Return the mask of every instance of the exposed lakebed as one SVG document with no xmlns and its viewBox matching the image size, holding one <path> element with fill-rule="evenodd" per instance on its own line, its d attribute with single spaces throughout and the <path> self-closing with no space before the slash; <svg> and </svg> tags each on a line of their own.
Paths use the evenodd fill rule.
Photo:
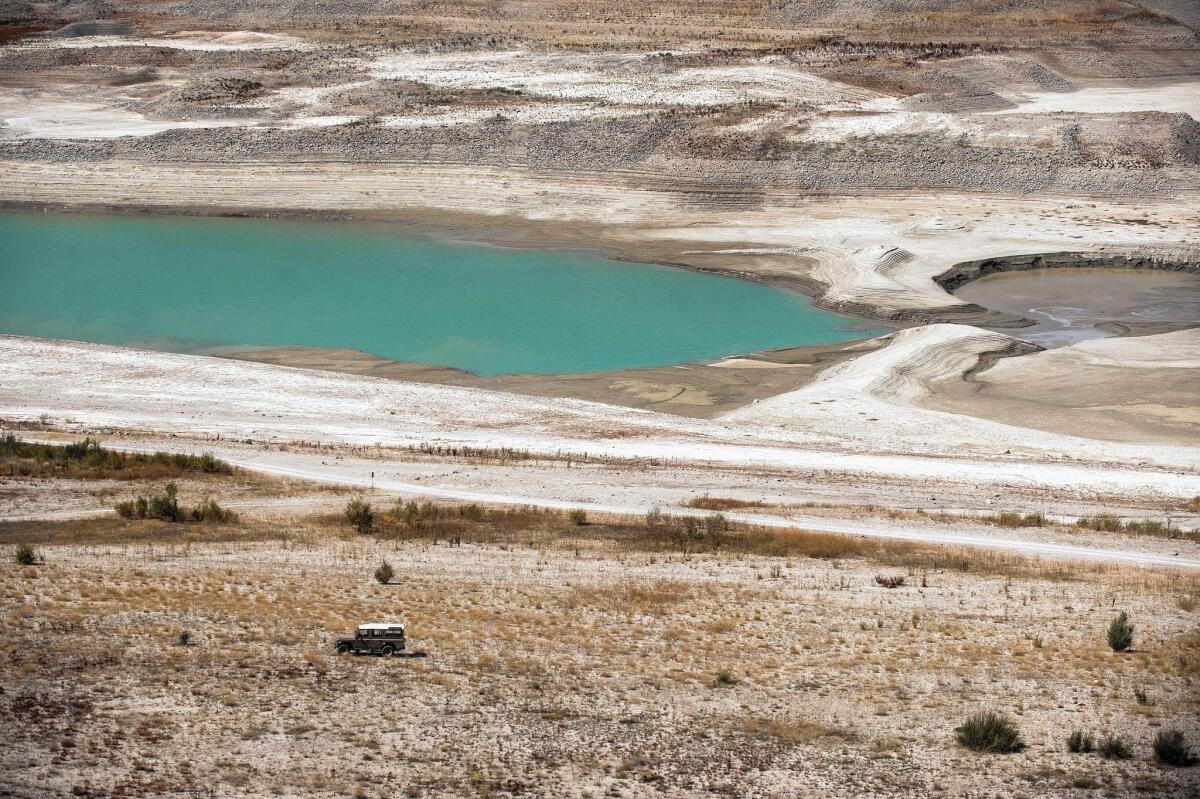
<svg viewBox="0 0 1200 799">
<path fill-rule="evenodd" d="M 180 218 L 0 213 L 0 332 L 189 352 L 244 348 L 302 346 L 359 350 L 393 360 L 450 366 L 486 375 L 526 372 L 561 373 L 610 370 L 696 361 L 767 349 L 848 340 L 881 331 L 816 308 L 802 295 L 737 279 L 654 265 L 619 262 L 573 250 L 519 250 L 420 238 L 383 225 L 202 218 Z"/>
<path fill-rule="evenodd" d="M 1130 270 L 1088 267 L 1044 269 L 993 274 L 965 284 L 953 292 L 957 298 L 991 309 L 1021 316 L 1035 322 L 1033 326 L 1017 329 L 1005 328 L 1004 332 L 1046 347 L 1055 347 L 1114 334 L 1096 326 L 1106 323 L 1117 323 L 1128 326 L 1134 332 L 1153 332 L 1157 329 L 1200 324 L 1200 276 L 1182 272 L 1151 270 Z"/>
</svg>

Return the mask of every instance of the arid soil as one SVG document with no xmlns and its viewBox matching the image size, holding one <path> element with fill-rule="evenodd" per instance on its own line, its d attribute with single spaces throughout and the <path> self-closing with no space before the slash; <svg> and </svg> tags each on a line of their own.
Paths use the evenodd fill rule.
<svg viewBox="0 0 1200 799">
<path fill-rule="evenodd" d="M 1155 765 L 1149 744 L 1160 730 L 1183 729 L 1195 742 L 1197 647 L 1194 575 L 1075 564 L 1044 565 L 949 551 L 933 565 L 899 551 L 825 558 L 640 550 L 602 525 L 572 532 L 560 516 L 556 535 L 539 523 L 515 538 L 447 545 L 415 530 L 415 538 L 374 540 L 333 521 L 267 516 L 231 532 L 211 531 L 221 543 L 187 543 L 159 524 L 155 543 L 136 543 L 146 522 L 81 529 L 77 543 L 43 547 L 43 566 L 0 566 L 0 606 L 7 638 L 2 655 L 3 790 L 15 796 L 303 795 L 308 796 L 795 796 L 1127 795 L 1190 796 L 1199 784 L 1196 770 Z M 331 639 L 365 619 L 404 619 L 413 657 L 382 659 L 332 655 Z M 956 745 L 953 728 L 980 709 L 1004 712 L 1017 722 L 1026 749 L 1016 754 L 979 754 Z M 1123 738 L 1132 755 L 1123 761 L 1067 751 L 1067 736 L 1075 730 Z M 1105 642 L 1105 627 L 1121 608 L 1137 625 L 1134 651 L 1114 654 Z M 370 574 L 384 558 L 397 570 L 393 584 L 377 585 Z M 874 576 L 906 576 L 903 588 L 882 588 Z M 31 535 L 19 525 L 3 524 L 4 540 Z"/>
<path fill-rule="evenodd" d="M 118 519 L 114 502 L 161 489 L 156 480 L 0 477 L 0 793 L 18 796 L 1196 796 L 1200 770 L 1157 763 L 1150 742 L 1174 729 L 1200 754 L 1198 598 L 1200 566 L 1199 330 L 1107 325 L 1118 337 L 1046 351 L 1020 338 L 1027 319 L 958 300 L 952 288 L 988 271 L 1097 265 L 1196 272 L 1200 259 L 1200 23 L 1191 2 L 1125 0 L 652 2 L 617 8 L 576 0 L 500 3 L 137 1 L 0 2 L 0 208 L 151 213 L 278 215 L 415 223 L 437 235 L 521 246 L 585 246 L 622 258 L 732 274 L 810 293 L 820 306 L 890 323 L 898 331 L 862 342 L 599 375 L 479 377 L 343 351 L 292 348 L 204 357 L 0 335 L 0 430 L 45 442 L 94 437 L 129 452 L 213 453 L 239 468 L 232 476 L 179 478 L 183 502 L 214 498 L 241 518 L 221 525 Z M 465 503 L 466 533 L 389 521 L 358 534 L 339 515 L 359 491 L 380 513 L 398 501 Z M 330 639 L 365 621 L 403 620 L 419 658 L 334 658 Z M 984 755 L 957 745 L 954 728 L 984 709 L 1008 714 L 1021 729 L 1022 752 Z M 1123 739 L 1130 758 L 1068 752 L 1073 730 Z M 1124 609 L 1137 627 L 1132 652 L 1112 652 L 1104 628 Z M 17 566 L 12 545 L 36 544 L 43 563 Z M 397 570 L 390 585 L 371 579 L 385 557 Z"/>
</svg>

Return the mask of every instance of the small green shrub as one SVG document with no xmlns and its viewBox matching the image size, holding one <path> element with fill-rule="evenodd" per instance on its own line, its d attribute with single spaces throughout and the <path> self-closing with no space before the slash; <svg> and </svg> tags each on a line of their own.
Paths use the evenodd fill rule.
<svg viewBox="0 0 1200 799">
<path fill-rule="evenodd" d="M 374 577 L 377 582 L 382 585 L 388 584 L 394 576 L 394 569 L 388 561 L 384 560 L 374 573 Z"/>
<path fill-rule="evenodd" d="M 413 501 L 405 503 L 401 500 L 397 502 L 395 507 L 390 515 L 392 519 L 401 521 L 408 526 L 419 527 L 425 522 L 434 522 L 442 518 L 445 514 L 443 508 L 431 501 L 420 503 Z M 464 506 L 456 511 L 461 518 L 468 519 L 473 510 L 464 510 L 463 508 L 476 508 L 481 518 L 484 514 L 482 508 L 476 506 Z"/>
<path fill-rule="evenodd" d="M 646 513 L 645 522 L 647 526 L 654 527 L 662 524 L 664 520 L 664 516 L 662 512 L 658 507 L 655 507 Z"/>
<path fill-rule="evenodd" d="M 992 711 L 970 715 L 963 724 L 955 729 L 956 739 L 962 745 L 972 750 L 999 753 L 1007 753 L 1018 752 L 1024 748 L 1017 726 L 1008 716 Z"/>
<path fill-rule="evenodd" d="M 1132 646 L 1134 633 L 1134 625 L 1128 620 L 1128 615 L 1125 611 L 1121 611 L 1110 624 L 1107 630 L 1107 640 L 1113 651 L 1118 652 L 1126 651 Z"/>
<path fill-rule="evenodd" d="M 183 512 L 177 502 L 177 486 L 173 481 L 166 484 L 164 493 L 150 498 L 148 504 L 148 517 L 165 521 L 178 522 L 183 518 Z"/>
<path fill-rule="evenodd" d="M 1089 733 L 1079 730 L 1075 730 L 1069 736 L 1067 741 L 1068 751 L 1075 753 L 1089 753 L 1095 750 L 1095 746 L 1094 737 Z"/>
<path fill-rule="evenodd" d="M 1132 752 L 1129 746 L 1121 737 L 1110 734 L 1104 737 L 1101 741 L 1098 750 L 1102 756 L 1108 759 L 1127 759 L 1132 757 Z"/>
<path fill-rule="evenodd" d="M 173 482 L 167 484 L 161 494 L 147 498 L 139 495 L 136 499 L 117 502 L 114 508 L 118 515 L 126 519 L 153 519 L 170 522 L 229 523 L 237 521 L 238 517 L 236 513 L 220 506 L 214 499 L 208 498 L 189 510 L 180 508 L 177 497 L 177 486 Z"/>
<path fill-rule="evenodd" d="M 1156 760 L 1163 764 L 1172 766 L 1185 767 L 1193 765 L 1197 760 L 1192 756 L 1181 730 L 1160 730 L 1153 741 L 1153 748 Z"/>
<path fill-rule="evenodd" d="M 36 565 L 39 561 L 36 549 L 31 545 L 26 543 L 16 544 L 14 552 L 14 561 L 19 565 Z"/>
<path fill-rule="evenodd" d="M 737 679 L 731 670 L 727 668 L 722 668 L 716 672 L 716 680 L 719 685 L 734 685 L 737 683 Z"/>
<path fill-rule="evenodd" d="M 345 508 L 344 515 L 346 520 L 360 533 L 368 533 L 372 530 L 375 520 L 375 515 L 371 505 L 360 497 L 349 500 Z"/>
<path fill-rule="evenodd" d="M 237 514 L 230 510 L 223 508 L 212 498 L 208 498 L 193 508 L 190 514 L 191 521 L 205 523 L 230 523 L 237 520 Z"/>
<path fill-rule="evenodd" d="M 587 525 L 588 521 L 586 512 L 581 509 L 569 511 L 568 518 L 571 523 L 576 526 L 583 526 Z"/>
</svg>

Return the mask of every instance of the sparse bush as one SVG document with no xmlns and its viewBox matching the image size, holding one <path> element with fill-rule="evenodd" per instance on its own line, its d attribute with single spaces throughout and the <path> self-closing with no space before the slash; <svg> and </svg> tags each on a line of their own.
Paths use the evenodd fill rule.
<svg viewBox="0 0 1200 799">
<path fill-rule="evenodd" d="M 737 679 L 731 670 L 727 668 L 721 668 L 716 673 L 716 682 L 720 685 L 734 685 L 737 683 Z"/>
<path fill-rule="evenodd" d="M 1041 527 L 1046 525 L 1046 517 L 1041 513 L 1036 513 L 1022 514 L 1014 512 L 1002 512 L 997 514 L 993 518 L 993 523 L 998 526 L 1015 528 L 1024 527 Z"/>
<path fill-rule="evenodd" d="M 888 589 L 892 589 L 904 586 L 907 578 L 903 575 L 890 576 L 882 575 L 875 575 L 874 580 L 877 584 Z"/>
<path fill-rule="evenodd" d="M 420 503 L 413 501 L 406 502 L 398 501 L 390 515 L 391 520 L 397 520 L 410 527 L 421 527 L 427 522 L 435 522 L 447 515 L 440 506 L 431 501 Z M 478 513 L 479 520 L 483 519 L 486 515 L 481 507 L 477 505 L 461 506 L 455 513 L 463 520 L 472 520 L 472 514 Z"/>
<path fill-rule="evenodd" d="M 569 512 L 568 518 L 571 523 L 576 526 L 583 526 L 587 525 L 588 521 L 586 512 L 581 509 L 576 509 Z"/>
<path fill-rule="evenodd" d="M 1107 630 L 1107 640 L 1113 651 L 1120 652 L 1128 650 L 1132 646 L 1134 633 L 1134 626 L 1129 620 L 1126 611 L 1121 611 L 1110 624 Z"/>
<path fill-rule="evenodd" d="M 1149 697 L 1147 692 L 1144 687 L 1134 687 L 1133 692 L 1135 699 L 1139 705 L 1146 706 L 1152 706 L 1153 704 Z"/>
<path fill-rule="evenodd" d="M 1183 595 L 1177 601 L 1177 606 L 1179 609 L 1189 613 L 1193 611 L 1197 604 L 1196 597 L 1191 595 Z"/>
<path fill-rule="evenodd" d="M 718 513 L 705 518 L 704 523 L 706 533 L 711 537 L 715 538 L 728 531 L 730 526 L 727 519 L 723 514 Z"/>
<path fill-rule="evenodd" d="M 460 518 L 472 521 L 482 521 L 485 516 L 484 510 L 480 505 L 472 503 L 458 507 L 458 514 Z"/>
<path fill-rule="evenodd" d="M 120 479 L 159 479 L 178 476 L 191 472 L 226 475 L 234 473 L 231 465 L 208 454 L 198 456 L 163 452 L 147 453 L 128 453 L 107 449 L 91 438 L 66 444 L 39 444 L 22 441 L 10 434 L 0 437 L 0 474 L 43 477 L 51 477 L 67 475 L 87 479 L 111 478 Z"/>
<path fill-rule="evenodd" d="M 664 516 L 660 508 L 655 507 L 646 513 L 645 522 L 647 526 L 654 527 L 662 524 L 664 520 Z"/>
<path fill-rule="evenodd" d="M 186 511 L 179 506 L 177 496 L 177 486 L 173 482 L 167 484 L 161 494 L 147 498 L 139 495 L 136 499 L 117 502 L 114 508 L 118 515 L 126 519 L 154 519 L 163 521 L 174 522 L 230 523 L 237 520 L 237 514 L 230 510 L 223 508 L 212 498 L 208 498 L 191 509 Z"/>
<path fill-rule="evenodd" d="M 177 502 L 177 485 L 173 482 L 168 482 L 163 493 L 150 498 L 148 505 L 148 517 L 166 521 L 177 522 L 182 519 L 183 513 Z"/>
<path fill-rule="evenodd" d="M 1067 741 L 1068 751 L 1075 753 L 1089 753 L 1095 750 L 1095 746 L 1094 737 L 1089 733 L 1079 730 L 1075 730 L 1069 736 Z"/>
<path fill-rule="evenodd" d="M 178 645 L 185 647 L 190 644 L 190 632 L 185 630 L 180 632 L 177 637 Z"/>
<path fill-rule="evenodd" d="M 208 498 L 193 508 L 190 514 L 191 521 L 206 523 L 229 523 L 237 520 L 237 514 L 230 510 L 223 508 L 212 498 Z"/>
<path fill-rule="evenodd" d="M 1101 514 L 1093 517 L 1084 517 L 1079 519 L 1076 524 L 1082 528 L 1103 532 L 1120 532 L 1122 528 L 1121 520 L 1116 516 L 1112 514 Z"/>
<path fill-rule="evenodd" d="M 1007 753 L 1018 752 L 1024 748 L 1017 726 L 1008 716 L 992 711 L 970 715 L 963 724 L 955 729 L 956 740 L 962 745 L 972 750 L 999 753 Z"/>
<path fill-rule="evenodd" d="M 717 511 L 732 510 L 742 508 L 752 508 L 763 507 L 764 503 L 760 501 L 745 500 L 732 498 L 713 497 L 706 495 L 694 498 L 685 504 L 689 507 Z"/>
<path fill-rule="evenodd" d="M 383 585 L 389 584 L 394 575 L 394 569 L 387 560 L 383 560 L 380 566 L 374 571 L 374 577 L 377 582 Z"/>
<path fill-rule="evenodd" d="M 1132 755 L 1132 751 L 1126 742 L 1121 737 L 1110 734 L 1104 737 L 1101 741 L 1098 748 L 1099 753 L 1107 759 L 1129 759 Z"/>
<path fill-rule="evenodd" d="M 1184 767 L 1192 765 L 1197 761 L 1192 755 L 1181 731 L 1177 730 L 1160 730 L 1153 741 L 1153 748 L 1156 760 L 1165 765 Z"/>
<path fill-rule="evenodd" d="M 360 533 L 368 533 L 372 530 L 375 520 L 375 515 L 371 505 L 360 497 L 350 499 L 345 508 L 344 515 L 346 520 Z"/>
<path fill-rule="evenodd" d="M 36 549 L 31 545 L 26 543 L 16 544 L 14 552 L 14 561 L 19 565 L 36 565 L 39 561 Z"/>
<path fill-rule="evenodd" d="M 1183 530 L 1170 524 L 1169 520 L 1161 521 L 1151 519 L 1122 521 L 1119 517 L 1112 514 L 1101 514 L 1094 517 L 1082 517 L 1076 523 L 1078 527 L 1103 532 L 1112 532 L 1161 537 L 1171 539 L 1183 536 L 1195 539 L 1197 533 L 1185 534 Z"/>
</svg>

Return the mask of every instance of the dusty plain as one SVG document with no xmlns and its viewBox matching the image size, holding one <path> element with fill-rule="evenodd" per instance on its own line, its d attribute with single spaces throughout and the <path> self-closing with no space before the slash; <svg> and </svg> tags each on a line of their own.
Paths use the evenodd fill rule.
<svg viewBox="0 0 1200 799">
<path fill-rule="evenodd" d="M 0 463 L 0 544 L 34 544 L 41 563 L 0 565 L 0 792 L 16 796 L 1197 796 L 1200 769 L 1157 763 L 1150 741 L 1175 729 L 1200 753 L 1200 323 L 1108 325 L 1115 336 L 1048 350 L 1020 339 L 1027 319 L 960 301 L 953 288 L 992 271 L 1090 267 L 1200 272 L 1200 21 L 1193 2 L 1124 0 L 651 2 L 620 9 L 580 0 L 492 3 L 158 1 L 0 2 L 0 206 L 7 209 L 345 218 L 498 245 L 588 247 L 621 258 L 735 275 L 809 293 L 818 305 L 897 329 L 874 339 L 618 373 L 485 377 L 339 350 L 243 347 L 209 358 L 0 334 L 0 433 L 60 444 L 91 436 L 123 452 L 215 453 L 234 473 L 177 478 L 185 505 L 212 497 L 239 517 L 221 524 L 118 518 L 115 503 L 162 490 L 164 480 L 37 473 Z M 414 658 L 334 657 L 330 640 L 363 621 L 405 620 Z M 1017 753 L 976 753 L 956 744 L 954 728 L 983 709 L 1010 715 L 1026 745 Z M 1073 730 L 1126 740 L 1130 758 L 1068 752 Z M 1111 652 L 1104 628 L 1123 609 L 1137 627 L 1132 651 Z M 355 532 L 340 514 L 359 495 L 378 513 L 368 532 Z M 371 576 L 385 558 L 397 573 L 386 585 Z"/>
<path fill-rule="evenodd" d="M 580 530 L 560 516 L 519 518 L 516 532 L 404 530 L 397 538 L 362 536 L 336 520 L 268 513 L 231 531 L 219 526 L 197 541 L 152 522 L 96 524 L 73 533 L 73 543 L 45 546 L 46 564 L 0 571 L 8 639 L 4 654 L 5 791 L 16 796 L 244 796 L 740 796 L 1195 795 L 1195 770 L 1154 765 L 1148 744 L 1161 729 L 1194 730 L 1197 702 L 1196 574 L 1132 567 L 1040 562 L 955 550 L 838 552 L 767 556 L 730 550 L 688 552 L 599 520 Z M 332 655 L 329 634 L 399 613 L 408 620 L 413 657 L 382 659 Z M 953 730 L 970 712 L 994 707 L 1016 718 L 1028 748 L 1013 755 L 972 754 L 954 744 Z M 1125 738 L 1134 755 L 1125 761 L 1067 752 L 1065 739 L 1075 728 Z M 1136 650 L 1115 655 L 1103 639 L 1115 606 L 1128 610 L 1138 625 Z M 3 539 L 39 540 L 30 525 L 0 524 Z M 392 585 L 377 585 L 370 574 L 386 558 L 398 572 Z M 908 577 L 901 589 L 877 586 L 875 575 Z"/>
</svg>

